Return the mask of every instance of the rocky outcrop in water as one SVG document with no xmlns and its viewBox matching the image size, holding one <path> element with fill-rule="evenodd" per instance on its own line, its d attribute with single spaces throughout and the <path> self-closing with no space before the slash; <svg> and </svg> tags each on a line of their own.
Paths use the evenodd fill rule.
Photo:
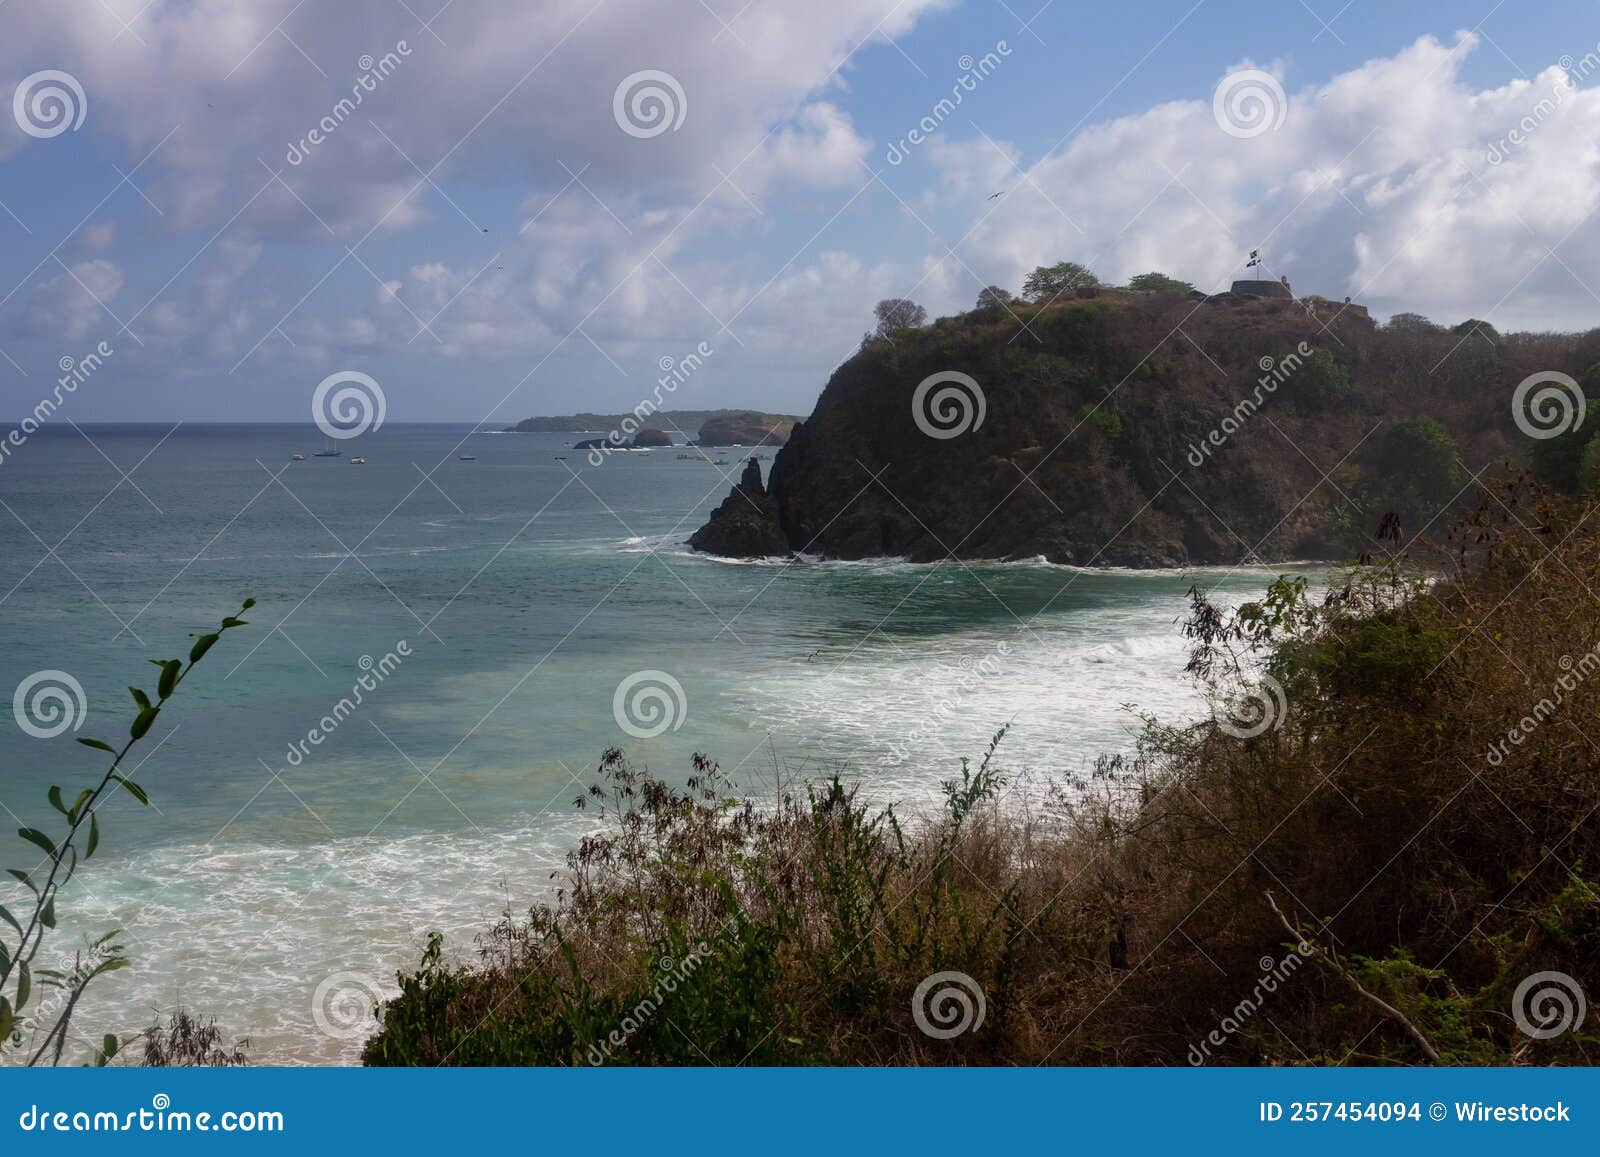
<svg viewBox="0 0 1600 1157">
<path fill-rule="evenodd" d="M 774 499 L 763 482 L 759 460 L 752 458 L 747 461 L 740 480 L 729 495 L 713 513 L 709 522 L 690 538 L 691 548 L 724 557 L 745 558 L 783 557 L 791 554 L 789 543 L 780 529 Z"/>
</svg>

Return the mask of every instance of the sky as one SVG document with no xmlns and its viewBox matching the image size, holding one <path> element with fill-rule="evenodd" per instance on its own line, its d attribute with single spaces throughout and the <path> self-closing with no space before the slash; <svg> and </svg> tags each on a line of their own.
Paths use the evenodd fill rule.
<svg viewBox="0 0 1600 1157">
<path fill-rule="evenodd" d="M 0 212 L 0 423 L 19 420 L 47 397 L 72 421 L 311 421 L 319 383 L 362 373 L 383 396 L 387 420 L 507 423 L 535 414 L 626 411 L 655 396 L 669 408 L 745 407 L 807 414 L 834 367 L 856 350 L 879 298 L 910 296 L 936 317 L 968 309 L 985 284 L 1017 290 L 1032 267 L 1072 259 L 1113 283 L 1156 269 L 1215 290 L 1241 275 L 1250 249 L 1296 289 L 1449 322 L 1485 317 L 1504 330 L 1591 329 L 1600 313 L 1600 7 L 1593 3 L 1161 2 L 1121 4 L 1012 0 L 0 0 Z"/>
</svg>

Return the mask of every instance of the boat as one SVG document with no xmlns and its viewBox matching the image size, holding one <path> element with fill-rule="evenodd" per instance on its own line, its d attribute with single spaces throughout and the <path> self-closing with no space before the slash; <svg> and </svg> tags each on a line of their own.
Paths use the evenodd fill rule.
<svg viewBox="0 0 1600 1157">
<path fill-rule="evenodd" d="M 302 452 L 296 452 L 291 455 L 291 461 L 302 461 L 306 460 L 306 455 Z"/>
<path fill-rule="evenodd" d="M 712 464 L 719 466 L 729 465 L 730 463 L 725 459 L 718 459 Z"/>
<path fill-rule="evenodd" d="M 565 456 L 555 456 L 555 460 L 559 461 L 563 461 L 567 460 Z"/>
<path fill-rule="evenodd" d="M 457 460 L 464 461 L 476 461 L 478 456 L 467 454 L 465 455 L 459 455 Z"/>
<path fill-rule="evenodd" d="M 340 457 L 343 451 L 330 447 L 324 449 L 314 452 L 314 457 L 324 458 L 325 457 Z"/>
<path fill-rule="evenodd" d="M 365 458 L 361 456 L 356 456 L 351 459 L 351 464 L 366 464 Z"/>
</svg>

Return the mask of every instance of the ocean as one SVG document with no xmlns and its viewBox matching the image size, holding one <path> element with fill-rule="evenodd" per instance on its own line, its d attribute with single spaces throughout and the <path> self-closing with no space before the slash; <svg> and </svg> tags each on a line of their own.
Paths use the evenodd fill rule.
<svg viewBox="0 0 1600 1157">
<path fill-rule="evenodd" d="M 5 756 L 0 802 L 11 825 L 61 829 L 44 793 L 95 783 L 105 763 L 74 736 L 119 740 L 134 713 L 128 683 L 155 684 L 147 659 L 174 657 L 249 595 L 258 605 L 204 660 L 130 758 L 151 807 L 119 793 L 102 808 L 102 847 L 61 896 L 62 927 L 36 963 L 68 953 L 81 937 L 120 927 L 133 967 L 96 980 L 77 1016 L 85 1030 L 134 1032 L 179 1003 L 216 1019 L 229 1038 L 249 1036 L 254 1063 L 351 1063 L 358 1057 L 372 999 L 395 990 L 395 970 L 414 965 L 432 928 L 461 960 L 502 910 L 522 910 L 546 894 L 564 852 L 593 821 L 572 807 L 608 746 L 681 781 L 696 751 L 712 756 L 750 794 L 838 771 L 915 815 L 1007 723 L 1000 763 L 1031 780 L 1090 769 L 1099 754 L 1130 751 L 1140 709 L 1178 720 L 1204 710 L 1182 670 L 1185 591 L 1198 580 L 1227 603 L 1254 596 L 1281 568 L 1095 572 L 1040 563 L 728 562 L 690 553 L 685 540 L 729 490 L 748 451 L 725 450 L 721 467 L 662 451 L 613 454 L 597 467 L 563 444 L 581 435 L 475 433 L 470 426 L 386 425 L 322 459 L 312 426 L 48 426 L 0 463 L 0 518 L 9 528 L 0 562 L 0 689 L 9 694 L 38 672 L 63 672 L 84 689 L 76 730 L 35 738 L 17 710 L 0 712 Z M 40 853 L 7 832 L 3 866 L 32 867 Z"/>
</svg>

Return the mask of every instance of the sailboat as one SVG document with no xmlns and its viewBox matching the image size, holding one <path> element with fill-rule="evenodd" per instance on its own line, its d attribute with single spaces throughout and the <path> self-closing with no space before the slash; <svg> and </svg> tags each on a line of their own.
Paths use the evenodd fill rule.
<svg viewBox="0 0 1600 1157">
<path fill-rule="evenodd" d="M 313 456 L 321 458 L 341 456 L 342 452 L 330 443 L 326 443 L 324 448 L 315 452 Z"/>
</svg>

